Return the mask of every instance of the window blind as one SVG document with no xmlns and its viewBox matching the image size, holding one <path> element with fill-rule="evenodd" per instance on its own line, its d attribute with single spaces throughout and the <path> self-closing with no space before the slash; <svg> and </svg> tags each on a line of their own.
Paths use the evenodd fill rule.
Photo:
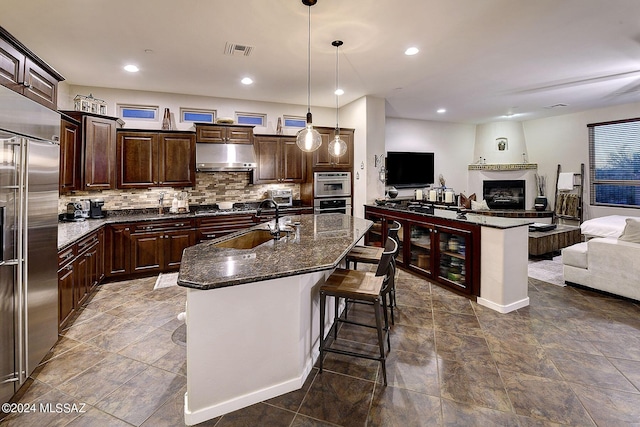
<svg viewBox="0 0 640 427">
<path fill-rule="evenodd" d="M 610 122 L 589 124 L 590 173 L 591 205 L 597 205 L 640 208 L 640 118 Z"/>
</svg>

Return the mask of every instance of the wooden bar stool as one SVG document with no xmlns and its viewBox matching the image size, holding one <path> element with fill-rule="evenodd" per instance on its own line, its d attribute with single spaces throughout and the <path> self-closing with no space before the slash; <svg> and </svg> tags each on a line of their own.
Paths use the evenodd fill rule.
<svg viewBox="0 0 640 427">
<path fill-rule="evenodd" d="M 384 248 L 373 246 L 356 246 L 346 255 L 345 260 L 347 269 L 352 262 L 356 270 L 358 262 L 369 264 L 377 264 L 381 258 Z M 392 325 L 394 323 L 394 315 L 393 308 L 396 304 L 395 273 L 396 264 L 395 263 L 399 250 L 399 244 L 400 244 L 398 235 L 401 225 L 399 222 L 394 220 L 391 224 L 388 230 L 388 236 L 395 240 L 398 245 L 398 249 L 393 257 L 394 276 L 391 280 L 388 291 L 390 294 L 390 305 Z"/>
<path fill-rule="evenodd" d="M 325 352 L 330 352 L 380 361 L 385 385 L 387 385 L 386 366 L 386 355 L 384 343 L 384 334 L 387 334 L 387 341 L 390 351 L 390 344 L 388 322 L 383 321 L 382 289 L 388 284 L 389 276 L 394 270 L 391 266 L 393 256 L 398 246 L 395 240 L 389 237 L 375 273 L 337 268 L 326 280 L 324 284 L 320 286 L 320 350 L 319 371 L 322 372 L 324 356 Z M 336 300 L 336 308 L 340 298 L 371 303 L 374 309 L 375 321 L 375 326 L 346 319 L 340 316 L 337 310 L 336 311 L 332 328 L 334 328 L 334 337 L 337 341 L 337 330 L 339 322 L 352 324 L 376 329 L 379 347 L 379 356 L 348 351 L 327 346 L 324 330 L 325 321 L 326 301 L 326 296 L 333 296 Z"/>
</svg>

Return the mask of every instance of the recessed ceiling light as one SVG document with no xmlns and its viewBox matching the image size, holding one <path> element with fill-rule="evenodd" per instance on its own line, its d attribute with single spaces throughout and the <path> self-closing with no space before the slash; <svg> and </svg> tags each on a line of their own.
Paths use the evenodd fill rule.
<svg viewBox="0 0 640 427">
<path fill-rule="evenodd" d="M 437 113 L 442 114 L 446 112 L 447 110 L 444 108 L 439 108 L 437 111 Z"/>
<path fill-rule="evenodd" d="M 127 64 L 124 68 L 126 71 L 134 73 L 139 71 L 139 69 L 136 65 L 130 64 L 128 66 Z"/>
<path fill-rule="evenodd" d="M 410 48 L 406 49 L 404 53 L 409 56 L 417 54 L 419 51 L 420 50 L 416 47 L 408 47 Z"/>
<path fill-rule="evenodd" d="M 244 85 L 249 85 L 253 83 L 253 81 L 252 79 L 248 77 L 244 77 L 241 81 L 241 83 L 246 84 Z"/>
<path fill-rule="evenodd" d="M 337 89 L 336 89 L 334 93 L 335 95 L 340 96 L 344 94 L 344 90 L 343 90 L 339 88 Z"/>
</svg>

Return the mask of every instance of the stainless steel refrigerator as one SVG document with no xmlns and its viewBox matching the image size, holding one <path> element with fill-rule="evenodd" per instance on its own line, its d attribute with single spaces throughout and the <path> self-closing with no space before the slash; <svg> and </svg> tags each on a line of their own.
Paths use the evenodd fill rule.
<svg viewBox="0 0 640 427">
<path fill-rule="evenodd" d="M 57 340 L 58 316 L 57 259 L 57 228 L 59 153 L 60 114 L 0 86 L 0 240 L 1 244 L 0 263 L 0 402 L 7 402 L 41 361 Z"/>
</svg>

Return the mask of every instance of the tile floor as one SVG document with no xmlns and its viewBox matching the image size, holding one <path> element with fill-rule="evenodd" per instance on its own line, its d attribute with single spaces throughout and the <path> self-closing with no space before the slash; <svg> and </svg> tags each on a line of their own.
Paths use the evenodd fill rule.
<svg viewBox="0 0 640 427">
<path fill-rule="evenodd" d="M 398 302 L 396 324 L 391 332 L 392 350 L 387 361 L 389 386 L 381 386 L 378 362 L 327 354 L 324 373 L 312 372 L 302 389 L 201 424 L 208 426 L 527 426 L 612 426 L 637 425 L 640 421 L 640 305 L 570 287 L 559 287 L 529 278 L 531 306 L 503 316 L 402 271 L 398 283 Z M 172 340 L 172 335 L 181 324 L 174 317 L 183 307 L 186 291 L 178 286 L 153 291 L 155 277 L 102 285 L 30 380 L 31 385 L 19 402 L 85 404 L 84 413 L 29 413 L 9 416 L 0 422 L 1 426 L 182 426 L 183 395 L 186 387 L 185 348 Z M 375 335 L 346 324 L 341 331 L 344 346 L 374 349 Z M 354 308 L 354 316 L 364 315 L 365 307 Z"/>
</svg>

